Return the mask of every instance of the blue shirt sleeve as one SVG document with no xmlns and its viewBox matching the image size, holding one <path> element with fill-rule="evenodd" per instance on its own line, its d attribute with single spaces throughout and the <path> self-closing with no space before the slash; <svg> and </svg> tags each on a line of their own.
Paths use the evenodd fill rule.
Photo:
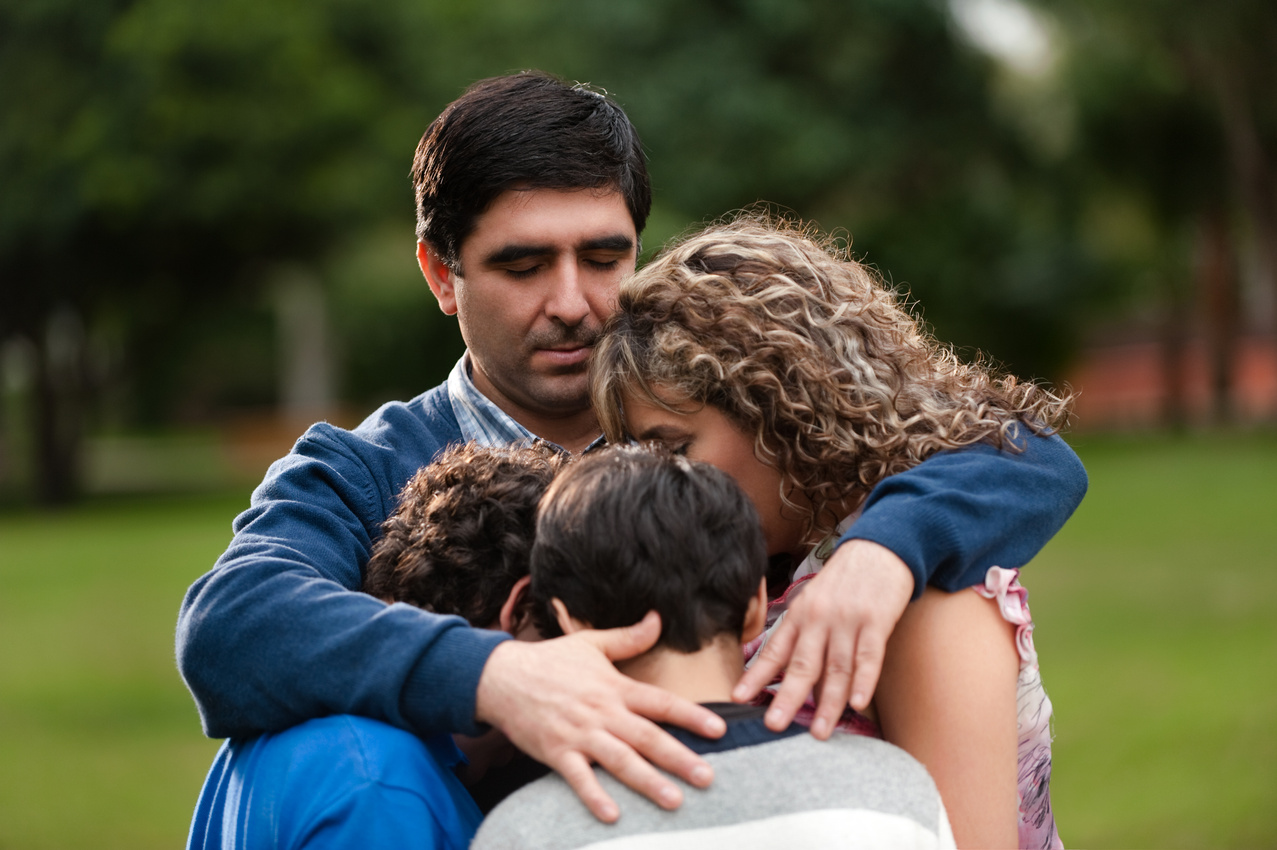
<svg viewBox="0 0 1277 850">
<path fill-rule="evenodd" d="M 455 813 L 445 812 L 442 821 L 439 816 L 439 799 L 432 799 L 426 792 L 374 784 L 356 790 L 327 812 L 299 842 L 289 846 L 298 850 L 349 850 L 353 848 L 417 848 L 421 850 L 466 850 L 477 828 L 477 819 L 474 825 L 466 827 L 455 825 L 459 818 Z"/>
<path fill-rule="evenodd" d="M 312 722 L 268 741 L 268 750 L 245 775 L 250 799 L 240 818 L 248 823 L 250 840 L 241 850 L 270 847 L 294 850 L 344 850 L 348 848 L 404 848 L 465 850 L 477 830 L 482 815 L 451 769 L 462 757 L 449 736 L 439 735 L 424 740 L 361 718 L 334 717 Z"/>
<path fill-rule="evenodd" d="M 449 736 L 439 735 L 423 740 L 410 733 L 366 718 L 337 716 L 313 720 L 283 732 L 230 741 L 221 750 L 202 791 L 187 845 L 188 850 L 333 850 L 340 848 L 440 848 L 464 850 L 474 835 L 483 816 L 451 769 L 462 757 Z"/>
<path fill-rule="evenodd" d="M 389 605 L 357 591 L 372 544 L 404 481 L 443 447 L 412 414 L 399 409 L 383 416 L 378 433 L 347 432 L 324 424 L 311 429 L 288 456 L 274 464 L 254 494 L 250 508 L 235 521 L 232 543 L 211 571 L 192 584 L 183 602 L 177 629 L 177 663 L 198 705 L 205 732 L 212 737 L 243 737 L 283 729 L 312 718 L 347 713 L 377 719 L 420 734 L 451 732 L 476 733 L 475 700 L 479 677 L 491 651 L 508 635 L 470 627 L 462 618 L 435 615 L 404 604 Z"/>
<path fill-rule="evenodd" d="M 951 591 L 981 583 L 989 566 L 1020 567 L 1032 559 L 1069 518 L 1087 492 L 1087 474 L 1073 450 L 1057 435 L 1043 437 L 1021 432 L 1015 443 L 1024 449 L 1020 453 L 982 444 L 959 450 L 939 452 L 916 467 L 883 480 L 870 492 L 859 518 L 838 542 L 854 539 L 872 540 L 891 550 L 907 564 L 915 577 L 914 599 L 920 595 L 927 584 Z"/>
</svg>

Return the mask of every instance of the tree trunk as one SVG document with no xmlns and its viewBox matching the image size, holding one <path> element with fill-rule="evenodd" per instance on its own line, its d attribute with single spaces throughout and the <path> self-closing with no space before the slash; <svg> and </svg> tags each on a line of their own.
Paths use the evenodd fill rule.
<svg viewBox="0 0 1277 850">
<path fill-rule="evenodd" d="M 1270 317 L 1273 331 L 1277 333 L 1277 165 L 1274 161 L 1275 152 L 1265 147 L 1257 126 L 1254 99 L 1270 97 L 1267 91 L 1247 91 L 1244 82 L 1215 56 L 1202 60 L 1220 111 L 1228 153 L 1238 197 L 1247 213 L 1253 228 L 1261 283 L 1273 291 L 1274 315 Z M 1277 408 L 1269 414 L 1277 419 Z"/>
<path fill-rule="evenodd" d="M 1166 297 L 1160 339 L 1163 387 L 1162 400 L 1162 419 L 1164 426 L 1176 430 L 1184 429 L 1188 420 L 1187 397 L 1188 355 L 1191 336 L 1191 306 L 1180 287 L 1171 283 L 1166 286 Z"/>
<path fill-rule="evenodd" d="M 1205 338 L 1211 417 L 1216 424 L 1227 424 L 1233 421 L 1236 408 L 1234 402 L 1234 379 L 1239 341 L 1240 319 L 1240 298 L 1236 266 L 1233 255 L 1234 243 L 1227 215 L 1223 209 L 1216 208 L 1204 214 L 1199 237 L 1201 248 L 1198 266 L 1198 284 L 1205 320 Z"/>
<path fill-rule="evenodd" d="M 79 468 L 81 441 L 82 342 L 77 318 L 69 314 L 56 314 L 48 324 L 36 350 L 34 415 L 35 473 L 35 492 L 40 503 L 52 506 L 67 504 L 79 494 Z"/>
</svg>

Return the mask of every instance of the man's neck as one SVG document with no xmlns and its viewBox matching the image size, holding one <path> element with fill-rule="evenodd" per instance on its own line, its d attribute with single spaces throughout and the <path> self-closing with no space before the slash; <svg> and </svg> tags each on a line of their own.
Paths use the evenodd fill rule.
<svg viewBox="0 0 1277 850">
<path fill-rule="evenodd" d="M 682 653 L 663 647 L 658 647 L 635 658 L 615 663 L 617 668 L 626 675 L 639 681 L 657 686 L 690 700 L 702 703 L 731 701 L 731 693 L 744 671 L 741 643 L 729 635 L 721 635 L 707 646 L 694 653 Z"/>
<path fill-rule="evenodd" d="M 579 454 L 600 436 L 602 430 L 591 407 L 579 407 L 566 413 L 549 414 L 529 409 L 517 403 L 496 388 L 479 369 L 472 367 L 471 378 L 476 389 L 498 408 L 520 425 L 537 437 L 555 444 L 574 454 Z"/>
</svg>

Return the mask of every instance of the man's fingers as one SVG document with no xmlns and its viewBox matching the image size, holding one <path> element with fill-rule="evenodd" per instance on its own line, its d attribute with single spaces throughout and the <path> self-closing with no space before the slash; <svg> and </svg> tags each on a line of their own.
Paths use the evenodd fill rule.
<svg viewBox="0 0 1277 850">
<path fill-rule="evenodd" d="M 787 618 L 781 622 L 776 631 L 763 647 L 753 664 L 747 670 L 733 690 L 732 697 L 736 702 L 746 702 L 754 698 L 762 689 L 773 681 L 789 660 L 795 643 L 798 637 L 798 632 Z"/>
<path fill-rule="evenodd" d="M 620 816 L 619 807 L 603 789 L 588 761 L 582 754 L 569 750 L 549 766 L 560 774 L 596 818 L 605 823 L 615 822 Z"/>
<path fill-rule="evenodd" d="M 726 723 L 722 718 L 705 707 L 663 689 L 629 680 L 624 698 L 627 708 L 636 715 L 640 715 L 658 723 L 666 723 L 681 727 L 704 737 L 716 739 L 726 732 Z M 673 743 L 674 739 L 662 732 L 656 727 L 649 724 L 650 728 Z"/>
<path fill-rule="evenodd" d="M 812 734 L 820 740 L 827 739 L 840 719 L 851 689 L 852 675 L 853 647 L 851 637 L 839 631 L 831 631 L 829 638 L 824 669 L 817 695 L 817 707 L 811 727 Z"/>
<path fill-rule="evenodd" d="M 713 780 L 713 769 L 701 758 L 657 725 L 637 715 L 621 716 L 611 727 L 612 732 L 646 760 L 697 787 L 707 787 Z M 721 718 L 714 714 L 714 719 L 725 726 Z"/>
<path fill-rule="evenodd" d="M 589 741 L 590 750 L 588 754 L 596 763 L 625 785 L 665 809 L 676 809 L 683 801 L 682 790 L 621 740 L 604 732 L 599 732 Z"/>
<path fill-rule="evenodd" d="M 624 660 L 638 655 L 652 648 L 660 637 L 661 627 L 659 614 L 654 610 L 648 612 L 642 620 L 630 626 L 603 630 L 592 630 L 580 633 L 587 640 L 597 647 L 612 661 Z"/>
<path fill-rule="evenodd" d="M 811 731 L 817 738 L 828 738 L 846 705 L 862 711 L 869 705 L 881 671 L 887 639 L 910 599 L 915 580 L 909 566 L 888 548 L 866 540 L 853 540 L 837 548 L 820 571 L 796 598 L 789 599 L 787 610 L 747 672 L 733 690 L 732 697 L 737 702 L 749 701 L 785 671 L 764 721 L 770 730 L 781 731 L 792 719 L 815 687 L 819 686 Z"/>
<path fill-rule="evenodd" d="M 855 652 L 854 673 L 849 703 L 856 711 L 863 711 L 872 699 L 882 668 L 885 652 L 886 640 L 876 630 L 864 629 L 860 633 Z"/>
<path fill-rule="evenodd" d="M 808 627 L 799 637 L 778 692 L 772 702 L 764 719 L 767 727 L 774 731 L 781 731 L 787 727 L 812 690 L 823 670 L 827 633 L 825 629 Z"/>
</svg>

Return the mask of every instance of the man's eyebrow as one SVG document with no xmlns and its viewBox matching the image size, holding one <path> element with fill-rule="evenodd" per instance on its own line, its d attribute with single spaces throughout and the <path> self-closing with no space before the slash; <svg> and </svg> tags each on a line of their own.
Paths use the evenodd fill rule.
<svg viewBox="0 0 1277 850">
<path fill-rule="evenodd" d="M 487 255 L 482 262 L 486 265 L 499 265 L 516 262 L 531 257 L 542 257 L 552 255 L 555 251 L 554 247 L 547 245 L 508 244 Z"/>
<path fill-rule="evenodd" d="M 547 257 L 553 255 L 557 249 L 551 245 L 523 244 L 514 243 L 502 246 L 486 256 L 483 260 L 484 265 L 495 266 L 513 263 L 532 257 Z M 575 251 L 580 252 L 601 251 L 627 253 L 635 248 L 635 241 L 625 234 L 613 234 L 584 240 L 576 246 Z"/>
<path fill-rule="evenodd" d="M 587 240 L 578 245 L 577 251 L 591 251 L 598 250 L 622 252 L 628 252 L 634 248 L 634 240 L 623 234 L 616 234 Z"/>
</svg>

